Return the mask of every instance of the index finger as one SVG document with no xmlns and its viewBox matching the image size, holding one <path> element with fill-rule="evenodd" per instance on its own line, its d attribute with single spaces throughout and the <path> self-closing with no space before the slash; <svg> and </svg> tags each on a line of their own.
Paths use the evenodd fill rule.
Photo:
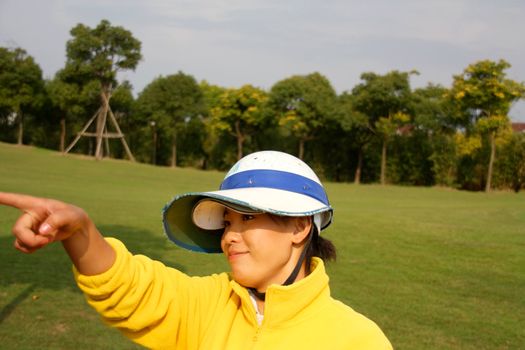
<svg viewBox="0 0 525 350">
<path fill-rule="evenodd" d="M 36 197 L 16 193 L 0 192 L 0 204 L 10 206 L 24 211 L 29 209 L 34 206 L 38 202 L 38 198 Z"/>
</svg>

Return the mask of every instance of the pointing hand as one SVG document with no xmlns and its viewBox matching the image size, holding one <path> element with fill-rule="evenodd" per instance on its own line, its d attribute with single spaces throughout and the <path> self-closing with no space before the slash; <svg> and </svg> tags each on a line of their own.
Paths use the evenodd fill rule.
<svg viewBox="0 0 525 350">
<path fill-rule="evenodd" d="M 65 240 L 75 233 L 86 232 L 91 222 L 85 212 L 80 208 L 56 200 L 34 197 L 20 194 L 0 192 L 0 205 L 5 205 L 20 209 L 22 213 L 12 228 L 12 232 L 15 237 L 14 247 L 25 253 L 31 253 L 47 245 L 52 242 Z"/>
</svg>

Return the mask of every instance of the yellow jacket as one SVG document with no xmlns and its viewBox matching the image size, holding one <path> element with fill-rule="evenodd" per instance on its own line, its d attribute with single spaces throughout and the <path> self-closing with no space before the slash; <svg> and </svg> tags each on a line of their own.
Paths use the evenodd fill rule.
<svg viewBox="0 0 525 350">
<path fill-rule="evenodd" d="M 289 286 L 273 285 L 267 289 L 264 318 L 261 325 L 257 324 L 255 309 L 247 290 L 234 281 L 225 273 L 202 277 L 190 277 L 175 269 L 167 267 L 142 255 L 132 255 L 119 240 L 107 238 L 117 253 L 116 263 L 107 271 L 97 276 L 84 276 L 75 271 L 75 277 L 80 288 L 85 294 L 89 304 L 97 310 L 108 324 L 119 329 L 133 341 L 153 349 L 273 349 L 348 349 L 375 350 L 392 349 L 390 343 L 376 324 L 330 296 L 328 280 L 322 260 L 314 258 L 311 275 Z"/>
</svg>

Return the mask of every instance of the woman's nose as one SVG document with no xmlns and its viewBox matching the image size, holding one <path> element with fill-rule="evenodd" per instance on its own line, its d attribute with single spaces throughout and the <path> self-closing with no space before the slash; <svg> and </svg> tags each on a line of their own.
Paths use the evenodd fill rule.
<svg viewBox="0 0 525 350">
<path fill-rule="evenodd" d="M 229 226 L 225 228 L 222 239 L 227 243 L 231 243 L 239 241 L 241 237 L 240 230 L 236 229 L 234 225 L 230 224 Z"/>
<path fill-rule="evenodd" d="M 230 243 L 237 242 L 241 239 L 241 220 L 239 220 L 235 217 L 231 217 L 228 224 L 225 228 L 222 238 L 226 243 Z"/>
</svg>

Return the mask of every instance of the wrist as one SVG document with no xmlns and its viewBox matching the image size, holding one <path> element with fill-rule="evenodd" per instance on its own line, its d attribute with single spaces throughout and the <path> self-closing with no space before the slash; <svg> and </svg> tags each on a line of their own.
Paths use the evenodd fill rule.
<svg viewBox="0 0 525 350">
<path fill-rule="evenodd" d="M 100 233 L 91 220 L 88 221 L 84 229 L 78 230 L 73 233 L 67 238 L 62 241 L 64 247 L 72 262 L 80 273 L 86 275 L 94 275 L 102 273 L 108 270 L 114 263 L 116 255 L 113 249 Z"/>
</svg>

